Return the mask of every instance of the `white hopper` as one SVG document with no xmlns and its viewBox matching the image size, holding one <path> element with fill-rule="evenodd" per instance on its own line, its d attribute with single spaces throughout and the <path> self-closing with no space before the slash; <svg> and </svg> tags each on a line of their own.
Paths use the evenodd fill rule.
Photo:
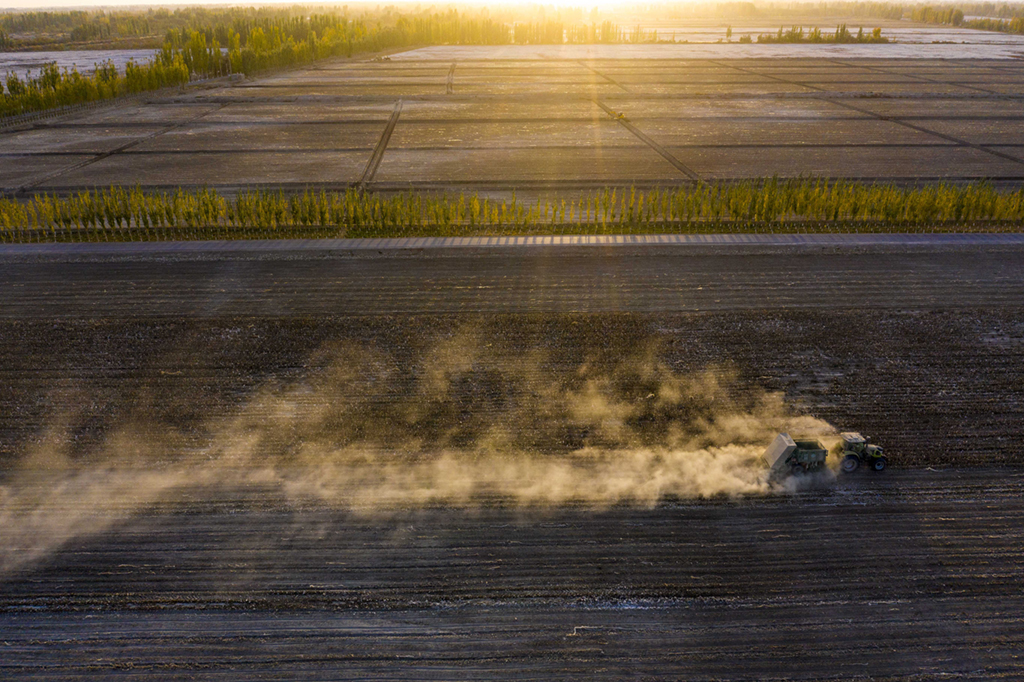
<svg viewBox="0 0 1024 682">
<path fill-rule="evenodd" d="M 769 469 L 773 471 L 780 472 L 785 469 L 787 460 L 797 447 L 793 439 L 786 433 L 780 433 L 762 455 L 763 460 Z"/>
</svg>

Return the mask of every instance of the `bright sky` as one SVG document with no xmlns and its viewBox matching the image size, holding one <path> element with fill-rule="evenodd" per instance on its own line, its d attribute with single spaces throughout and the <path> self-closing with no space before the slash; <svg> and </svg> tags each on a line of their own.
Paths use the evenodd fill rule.
<svg viewBox="0 0 1024 682">
<path fill-rule="evenodd" d="M 0 0 L 0 11 L 15 9 L 48 9 L 46 10 L 88 7 L 97 9 L 109 7 L 136 7 L 165 6 L 170 7 L 190 5 L 242 5 L 249 6 L 265 4 L 311 4 L 300 1 L 272 3 L 262 2 L 231 2 L 227 1 L 217 2 L 206 2 L 202 1 L 173 4 L 165 2 L 141 2 L 137 0 L 103 0 L 100 4 L 95 0 L 60 0 L 60 4 L 56 4 L 51 0 Z M 345 3 L 339 1 L 339 5 Z M 326 3 L 313 3 L 317 4 L 328 4 Z"/>
<path fill-rule="evenodd" d="M 479 2 L 453 3 L 443 0 L 417 2 L 416 0 L 392 0 L 384 2 L 336 0 L 332 1 L 300 0 L 282 0 L 275 2 L 217 0 L 176 3 L 155 1 L 151 2 L 136 0 L 62 0 L 56 5 L 53 0 L 0 0 L 0 12 L 15 9 L 61 9 L 72 8 L 137 7 L 164 6 L 169 7 L 193 5 L 223 5 L 246 6 L 277 4 L 284 5 L 322 5 L 326 4 L 347 5 L 354 7 L 361 5 L 381 6 L 392 5 L 400 7 L 404 4 L 424 6 L 436 5 L 443 6 L 450 4 L 477 4 L 481 6 L 500 4 L 516 4 L 516 0 L 506 0 L 496 3 Z M 575 7 L 589 10 L 595 6 L 604 9 L 609 8 L 614 4 L 613 0 L 520 0 L 532 5 Z"/>
<path fill-rule="evenodd" d="M 63 9 L 70 8 L 139 7 L 162 6 L 171 7 L 193 5 L 222 5 L 249 6 L 275 4 L 286 5 L 317 5 L 330 4 L 355 6 L 364 5 L 378 6 L 393 5 L 400 7 L 404 4 L 426 6 L 432 5 L 445 6 L 451 3 L 444 0 L 419 2 L 415 0 L 376 2 L 338 0 L 321 2 L 314 0 L 282 0 L 274 2 L 216 0 L 175 3 L 154 1 L 148 2 L 137 0 L 74 0 L 60 0 L 59 4 L 55 4 L 53 0 L 0 0 L 0 12 L 13 9 Z M 576 7 L 588 10 L 595 6 L 605 8 L 613 3 L 609 0 L 541 0 L 537 3 L 533 0 L 522 0 L 529 4 L 534 5 Z M 456 3 L 451 4 L 477 4 L 481 6 L 499 4 L 516 4 L 515 0 L 495 3 L 480 2 Z"/>
</svg>

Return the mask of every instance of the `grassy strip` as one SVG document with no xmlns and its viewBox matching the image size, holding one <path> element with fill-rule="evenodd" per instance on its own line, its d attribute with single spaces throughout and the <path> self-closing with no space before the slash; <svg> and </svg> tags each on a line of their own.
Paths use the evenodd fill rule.
<svg viewBox="0 0 1024 682">
<path fill-rule="evenodd" d="M 117 187 L 64 197 L 37 196 L 27 201 L 0 200 L 0 242 L 189 240 L 194 239 L 260 239 L 306 237 L 390 237 L 569 234 L 904 232 L 1018 231 L 1024 224 L 1024 189 L 1003 193 L 984 183 L 906 188 L 878 184 L 772 179 L 759 182 L 710 184 L 647 191 L 607 189 L 568 199 L 521 201 L 513 194 L 509 200 L 481 198 L 476 195 L 434 195 L 419 193 L 382 195 L 349 190 L 345 192 L 308 191 L 290 196 L 280 192 L 250 191 L 229 199 L 207 189 L 161 193 Z"/>
</svg>

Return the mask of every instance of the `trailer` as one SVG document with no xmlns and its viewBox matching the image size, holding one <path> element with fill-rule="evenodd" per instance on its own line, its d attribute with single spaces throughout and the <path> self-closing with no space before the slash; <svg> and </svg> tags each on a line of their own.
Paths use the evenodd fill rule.
<svg viewBox="0 0 1024 682">
<path fill-rule="evenodd" d="M 762 455 L 762 460 L 770 471 L 772 476 L 780 477 L 815 472 L 824 467 L 828 454 L 827 449 L 819 442 L 815 440 L 795 440 L 786 433 L 780 433 Z"/>
</svg>

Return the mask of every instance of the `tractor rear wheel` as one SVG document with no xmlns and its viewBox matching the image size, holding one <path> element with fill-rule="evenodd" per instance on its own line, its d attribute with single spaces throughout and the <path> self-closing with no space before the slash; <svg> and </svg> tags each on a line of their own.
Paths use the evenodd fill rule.
<svg viewBox="0 0 1024 682">
<path fill-rule="evenodd" d="M 860 467 L 860 459 L 855 455 L 846 455 L 841 464 L 841 468 L 844 473 L 853 473 Z"/>
<path fill-rule="evenodd" d="M 791 471 L 792 475 L 798 476 L 806 473 L 806 468 L 801 464 L 796 464 L 792 466 Z"/>
<path fill-rule="evenodd" d="M 887 466 L 887 461 L 884 456 L 875 458 L 872 462 L 872 469 L 877 472 L 883 471 Z"/>
</svg>

